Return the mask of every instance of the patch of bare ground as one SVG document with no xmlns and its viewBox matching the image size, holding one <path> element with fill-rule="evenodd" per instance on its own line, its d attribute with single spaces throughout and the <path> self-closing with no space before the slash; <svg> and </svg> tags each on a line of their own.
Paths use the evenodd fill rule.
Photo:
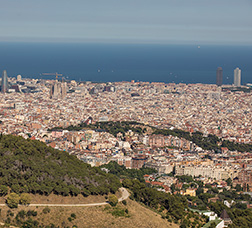
<svg viewBox="0 0 252 228">
<path fill-rule="evenodd" d="M 104 202 L 106 201 L 105 196 L 99 196 L 101 195 L 96 196 L 92 196 L 84 197 L 84 196 L 80 194 L 77 196 L 63 196 L 52 194 L 48 195 L 50 196 L 37 195 L 39 194 L 33 195 L 31 193 L 31 204 L 80 204 L 99 203 Z"/>
<path fill-rule="evenodd" d="M 119 208 L 127 209 L 128 211 L 127 216 L 117 217 L 114 216 L 104 208 L 109 206 L 85 207 L 49 207 L 50 212 L 45 214 L 42 210 L 46 207 L 31 207 L 21 206 L 17 209 L 11 209 L 11 211 L 14 215 L 11 218 L 13 221 L 18 211 L 23 210 L 27 211 L 29 210 L 33 210 L 37 211 L 37 216 L 31 218 L 37 221 L 41 224 L 46 225 L 53 224 L 62 228 L 67 226 L 72 227 L 75 225 L 79 228 L 123 228 L 127 227 L 134 228 L 157 228 L 155 227 L 164 228 L 178 228 L 178 225 L 169 223 L 166 219 L 162 219 L 160 215 L 146 208 L 134 201 L 127 199 L 127 205 L 123 205 L 122 203 L 119 203 Z M 6 218 L 8 209 L 10 210 L 8 207 L 1 207 L 1 212 L 0 221 L 3 222 Z M 69 220 L 71 214 L 75 214 L 75 218 Z"/>
<path fill-rule="evenodd" d="M 77 196 L 63 196 L 52 194 L 51 194 L 48 196 L 41 195 L 37 194 L 30 194 L 31 200 L 31 204 L 82 204 L 97 203 L 101 203 L 106 201 L 106 197 L 105 195 L 103 196 L 99 195 L 95 196 L 91 195 L 92 196 L 84 197 L 84 196 L 80 194 Z M 5 197 L 0 197 L 0 204 L 4 204 L 6 200 Z M 119 190 L 117 193 L 116 191 L 116 195 L 119 199 L 121 197 L 121 193 Z"/>
</svg>

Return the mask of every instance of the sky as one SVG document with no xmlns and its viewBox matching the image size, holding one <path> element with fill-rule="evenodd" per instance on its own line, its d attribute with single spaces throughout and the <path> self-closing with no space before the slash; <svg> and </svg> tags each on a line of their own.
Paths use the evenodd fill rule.
<svg viewBox="0 0 252 228">
<path fill-rule="evenodd" d="M 252 0 L 125 0 L 45 0 L 41 1 L 37 0 L 0 0 L 0 42 L 6 41 L 15 42 L 73 42 L 114 43 L 140 43 L 175 44 L 194 44 L 198 45 L 207 44 L 252 45 Z"/>
</svg>

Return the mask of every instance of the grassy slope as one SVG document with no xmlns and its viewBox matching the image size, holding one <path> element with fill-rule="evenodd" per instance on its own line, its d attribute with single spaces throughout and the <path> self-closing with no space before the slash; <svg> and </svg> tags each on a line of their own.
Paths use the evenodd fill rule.
<svg viewBox="0 0 252 228">
<path fill-rule="evenodd" d="M 16 215 L 17 212 L 21 210 L 34 210 L 38 212 L 37 216 L 32 218 L 39 221 L 45 225 L 52 223 L 58 226 L 62 227 L 67 226 L 71 227 L 76 224 L 80 228 L 86 228 L 84 227 L 93 228 L 107 228 L 105 227 L 112 228 L 112 227 L 119 228 L 129 227 L 144 228 L 154 228 L 171 227 L 178 228 L 178 225 L 172 224 L 161 218 L 161 216 L 150 210 L 142 206 L 136 202 L 128 199 L 127 202 L 127 206 L 125 206 L 120 203 L 120 207 L 127 208 L 129 212 L 130 217 L 115 217 L 113 216 L 105 210 L 104 211 L 105 206 L 95 207 L 50 207 L 51 211 L 47 214 L 42 214 L 43 207 L 37 207 L 39 208 L 21 206 L 17 209 L 10 210 Z M 1 223 L 6 217 L 7 211 L 10 208 L 4 207 L 0 207 L 2 211 L 0 219 Z M 68 221 L 68 217 L 73 213 L 77 214 L 76 215 L 76 219 L 71 222 Z"/>
</svg>

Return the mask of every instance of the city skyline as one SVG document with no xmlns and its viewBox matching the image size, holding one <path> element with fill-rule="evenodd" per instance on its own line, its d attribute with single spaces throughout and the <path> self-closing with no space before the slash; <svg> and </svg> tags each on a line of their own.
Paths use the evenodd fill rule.
<svg viewBox="0 0 252 228">
<path fill-rule="evenodd" d="M 56 81 L 51 85 L 50 92 L 50 98 L 57 98 L 59 97 L 64 98 L 66 95 L 66 82 L 59 82 L 56 78 Z M 1 84 L 1 91 L 2 93 L 8 92 L 8 80 L 7 71 L 5 70 L 3 70 Z M 237 66 L 234 70 L 234 74 L 233 85 L 237 87 L 241 86 L 241 68 L 240 70 Z M 222 86 L 223 84 L 223 71 L 222 67 L 218 67 L 216 71 L 216 83 L 214 83 L 218 86 Z M 22 77 L 19 73 L 18 75 L 12 77 L 17 78 L 17 81 L 20 81 Z M 194 84 L 192 83 L 184 83 L 187 84 Z M 131 80 L 131 82 L 134 81 L 136 80 Z M 5 87 L 4 92 L 3 91 L 3 87 L 4 89 Z M 100 83 L 105 83 L 103 82 L 102 82 Z M 204 83 L 203 83 L 201 84 L 206 84 Z M 7 84 L 7 89 L 6 87 Z"/>
</svg>

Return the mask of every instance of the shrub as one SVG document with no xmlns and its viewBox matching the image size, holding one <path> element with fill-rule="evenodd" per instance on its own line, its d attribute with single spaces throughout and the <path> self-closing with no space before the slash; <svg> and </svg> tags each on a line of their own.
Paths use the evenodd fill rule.
<svg viewBox="0 0 252 228">
<path fill-rule="evenodd" d="M 27 216 L 37 216 L 37 211 L 32 210 L 28 210 L 30 211 L 27 211 Z"/>
<path fill-rule="evenodd" d="M 10 224 L 11 220 L 10 217 L 7 217 L 7 219 L 5 221 L 6 224 Z"/>
<path fill-rule="evenodd" d="M 45 207 L 42 211 L 44 214 L 50 213 L 50 208 L 49 207 Z"/>
<path fill-rule="evenodd" d="M 16 216 L 16 219 L 20 219 L 18 218 L 24 219 L 26 215 L 26 211 L 22 210 L 21 211 L 20 210 Z"/>
<path fill-rule="evenodd" d="M 31 198 L 29 194 L 27 193 L 22 193 L 20 196 L 20 198 L 19 203 L 23 205 L 27 205 L 30 204 L 31 200 Z"/>
<path fill-rule="evenodd" d="M 11 208 L 17 208 L 18 206 L 18 205 L 20 198 L 18 194 L 14 193 L 11 193 L 7 195 L 7 199 L 6 201 L 7 205 Z"/>
<path fill-rule="evenodd" d="M 118 202 L 118 198 L 113 194 L 111 195 L 109 195 L 108 200 L 110 205 L 112 206 L 116 206 Z"/>
<path fill-rule="evenodd" d="M 73 219 L 76 219 L 76 214 L 74 213 L 72 213 L 71 216 Z"/>
<path fill-rule="evenodd" d="M 121 202 L 125 205 L 127 205 L 127 201 L 125 200 L 124 200 Z"/>
<path fill-rule="evenodd" d="M 122 209 L 115 209 L 114 212 L 113 210 L 111 214 L 116 217 L 126 216 L 125 215 L 125 211 Z"/>
</svg>

